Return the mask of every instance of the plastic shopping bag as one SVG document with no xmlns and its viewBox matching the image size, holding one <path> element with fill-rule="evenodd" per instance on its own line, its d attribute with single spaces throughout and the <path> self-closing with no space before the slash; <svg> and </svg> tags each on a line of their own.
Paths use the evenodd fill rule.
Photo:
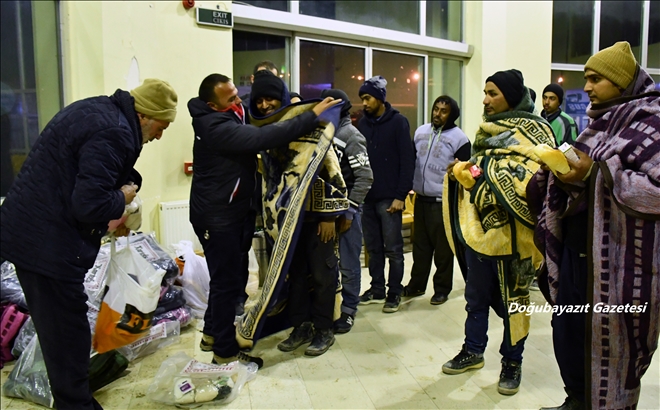
<svg viewBox="0 0 660 410">
<path fill-rule="evenodd" d="M 106 290 L 97 319 L 93 341 L 93 347 L 97 352 L 102 353 L 124 346 L 137 340 L 146 335 L 152 325 L 152 320 L 160 294 L 160 285 L 165 272 L 162 268 L 157 270 L 136 251 L 130 244 L 120 251 L 115 250 L 115 240 L 113 236 L 111 244 L 111 255 L 110 264 L 108 268 Z"/>
<path fill-rule="evenodd" d="M 207 308 L 210 285 L 210 278 L 208 266 L 205 259 L 194 252 L 192 242 L 184 240 L 173 246 L 175 249 L 177 257 L 183 257 L 185 262 L 182 274 L 180 280 L 182 284 L 184 295 L 187 305 L 191 307 L 194 316 L 198 318 L 202 318 Z"/>
</svg>

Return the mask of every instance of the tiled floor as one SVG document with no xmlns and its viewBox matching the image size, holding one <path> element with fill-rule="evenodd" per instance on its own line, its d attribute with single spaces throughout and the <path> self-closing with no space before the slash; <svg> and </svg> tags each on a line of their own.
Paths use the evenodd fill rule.
<svg viewBox="0 0 660 410">
<path fill-rule="evenodd" d="M 236 400 L 225 406 L 207 404 L 200 408 L 273 409 L 329 409 L 356 409 L 379 408 L 406 409 L 537 409 L 541 406 L 559 405 L 565 397 L 558 369 L 552 352 L 550 314 L 536 313 L 532 318 L 532 328 L 525 348 L 522 385 L 519 394 L 504 397 L 497 392 L 497 382 L 500 369 L 499 345 L 502 333 L 502 322 L 492 313 L 490 323 L 491 342 L 485 354 L 485 368 L 460 375 L 449 376 L 441 373 L 441 365 L 457 353 L 463 341 L 463 324 L 465 318 L 462 277 L 457 273 L 449 301 L 441 306 L 429 305 L 429 294 L 402 306 L 398 313 L 382 314 L 380 305 L 362 306 L 350 333 L 337 336 L 337 343 L 325 354 L 316 358 L 304 357 L 302 348 L 290 353 L 281 353 L 275 346 L 287 336 L 284 331 L 259 341 L 254 352 L 265 360 L 265 367 L 258 372 L 257 377 L 246 385 Z M 105 409 L 150 409 L 173 408 L 148 401 L 146 391 L 162 361 L 171 354 L 182 351 L 202 361 L 210 362 L 212 355 L 198 350 L 201 333 L 192 325 L 183 331 L 180 343 L 138 360 L 129 366 L 130 374 L 98 391 L 95 396 Z M 640 409 L 660 409 L 660 359 L 657 353 L 642 382 Z M 35 409 L 40 407 L 18 399 L 12 399 L 2 396 L 2 409 Z M 370 286 L 367 270 L 363 269 L 363 290 Z M 412 263 L 411 254 L 406 254 L 406 270 L 408 276 Z M 13 366 L 10 363 L 2 371 L 3 383 Z M 535 303 L 544 303 L 539 292 L 532 292 Z"/>
</svg>

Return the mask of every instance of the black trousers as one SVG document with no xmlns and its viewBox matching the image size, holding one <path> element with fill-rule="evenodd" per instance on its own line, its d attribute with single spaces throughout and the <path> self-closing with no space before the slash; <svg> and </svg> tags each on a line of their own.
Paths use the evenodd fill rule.
<svg viewBox="0 0 660 410">
<path fill-rule="evenodd" d="M 585 402 L 585 361 L 586 313 L 564 313 L 560 315 L 555 313 L 552 318 L 553 336 L 553 345 L 560 372 L 567 394 L 580 402 Z M 577 252 L 565 247 L 563 253 L 559 276 L 559 287 L 557 297 L 557 305 L 585 305 L 587 301 L 587 258 L 582 256 Z"/>
<path fill-rule="evenodd" d="M 85 294 L 82 280 L 78 283 L 60 281 L 16 266 L 17 275 L 24 293 L 40 343 L 56 408 L 60 410 L 71 409 L 103 409 L 94 398 L 89 387 L 89 371 L 91 340 L 90 326 L 87 317 L 87 295 Z"/>
<path fill-rule="evenodd" d="M 193 227 L 204 250 L 210 276 L 210 288 L 207 308 L 204 318 L 204 334 L 214 337 L 213 353 L 223 358 L 228 358 L 234 356 L 239 352 L 234 321 L 237 303 L 244 299 L 248 277 L 247 264 L 249 251 L 254 233 L 255 223 L 255 215 L 251 214 L 243 220 L 221 229 L 215 230 L 208 230 L 198 227 Z"/>
<path fill-rule="evenodd" d="M 445 232 L 442 202 L 425 202 L 418 196 L 414 204 L 413 257 L 413 266 L 411 272 L 411 278 L 408 286 L 414 291 L 426 291 L 428 279 L 434 262 L 436 268 L 433 279 L 434 294 L 442 294 L 449 295 L 453 285 L 453 277 L 454 255 L 449 245 Z"/>
<path fill-rule="evenodd" d="M 304 222 L 300 234 L 289 270 L 290 289 L 288 302 L 290 319 L 294 327 L 300 326 L 304 322 L 311 320 L 317 330 L 331 329 L 333 325 L 333 317 L 335 298 L 339 272 L 338 265 L 338 259 L 334 252 L 334 241 L 323 243 L 317 234 L 318 222 Z"/>
</svg>

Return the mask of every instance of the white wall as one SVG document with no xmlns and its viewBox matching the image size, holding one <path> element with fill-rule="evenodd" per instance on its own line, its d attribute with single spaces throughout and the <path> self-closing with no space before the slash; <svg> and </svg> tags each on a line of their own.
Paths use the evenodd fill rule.
<svg viewBox="0 0 660 410">
<path fill-rule="evenodd" d="M 134 57 L 139 64 L 139 84 L 146 78 L 157 78 L 168 81 L 178 93 L 177 118 L 164 133 L 162 140 L 151 142 L 145 146 L 135 168 L 143 175 L 143 186 L 139 194 L 144 204 L 142 230 L 146 232 L 158 229 L 158 202 L 187 199 L 189 195 L 191 179 L 183 173 L 183 161 L 192 160 L 193 132 L 187 106 L 189 99 L 197 95 L 199 85 L 204 77 L 213 72 L 232 74 L 232 40 L 231 29 L 197 26 L 194 9 L 185 10 L 181 1 L 63 1 L 61 5 L 65 104 L 91 96 L 112 94 L 118 88 L 129 90 L 128 71 Z M 231 1 L 212 2 L 196 1 L 196 7 L 231 11 Z"/>
<path fill-rule="evenodd" d="M 483 88 L 487 77 L 498 71 L 515 68 L 522 71 L 526 86 L 534 89 L 537 94 L 537 107 L 541 109 L 540 94 L 544 87 L 550 82 L 551 66 L 552 28 L 552 1 L 465 1 L 465 41 L 474 47 L 474 54 L 465 67 L 463 102 L 463 129 L 472 140 L 480 123 L 483 110 Z"/>
</svg>

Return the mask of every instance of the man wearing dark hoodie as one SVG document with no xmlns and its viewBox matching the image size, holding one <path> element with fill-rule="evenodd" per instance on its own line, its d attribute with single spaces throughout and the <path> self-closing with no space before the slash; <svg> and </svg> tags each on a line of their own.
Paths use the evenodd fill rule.
<svg viewBox="0 0 660 410">
<path fill-rule="evenodd" d="M 402 282 L 404 270 L 402 227 L 402 212 L 405 207 L 405 198 L 411 189 L 415 164 L 415 158 L 408 120 L 390 105 L 386 100 L 386 88 L 387 82 L 382 76 L 375 76 L 364 82 L 359 91 L 365 114 L 358 124 L 358 129 L 366 138 L 369 158 L 374 177 L 373 185 L 365 200 L 363 219 L 364 238 L 366 249 L 369 255 L 369 272 L 372 279 L 371 286 L 360 298 L 360 304 L 381 303 L 385 302 L 382 312 L 391 313 L 398 311 L 403 290 Z M 384 270 L 386 256 L 390 267 L 387 285 L 389 289 L 386 295 Z"/>
<path fill-rule="evenodd" d="M 448 165 L 456 159 L 467 161 L 470 157 L 471 144 L 463 131 L 455 125 L 455 121 L 460 115 L 460 110 L 456 101 L 448 96 L 440 96 L 434 101 L 432 113 L 432 122 L 421 126 L 415 131 L 414 140 L 416 155 L 413 189 L 416 193 L 414 209 L 413 263 L 410 282 L 404 289 L 403 296 L 413 297 L 420 296 L 425 293 L 431 268 L 431 262 L 435 261 L 436 271 L 433 277 L 434 294 L 431 299 L 431 305 L 439 305 L 445 303 L 452 288 L 453 274 L 453 253 L 445 233 L 442 208 L 443 182 Z"/>
<path fill-rule="evenodd" d="M 288 121 L 262 127 L 246 125 L 246 116 L 235 86 L 228 77 L 220 74 L 211 74 L 204 79 L 199 88 L 199 96 L 191 99 L 188 104 L 195 135 L 193 150 L 193 176 L 190 200 L 190 221 L 203 247 L 211 278 L 209 299 L 200 349 L 214 352 L 214 362 L 225 363 L 238 359 L 244 362 L 255 362 L 260 368 L 264 362 L 259 358 L 251 357 L 240 351 L 235 334 L 234 317 L 237 300 L 243 295 L 247 280 L 246 271 L 247 257 L 255 226 L 255 214 L 251 202 L 254 197 L 258 152 L 285 144 L 314 130 L 318 125 L 317 116 L 329 107 L 337 103 L 327 99 L 317 105 L 314 109 Z"/>
</svg>

